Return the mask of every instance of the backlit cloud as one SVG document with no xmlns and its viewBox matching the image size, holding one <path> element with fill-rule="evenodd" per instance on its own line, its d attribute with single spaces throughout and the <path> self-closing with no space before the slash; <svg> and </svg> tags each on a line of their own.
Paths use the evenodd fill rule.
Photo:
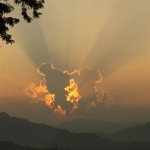
<svg viewBox="0 0 150 150">
<path fill-rule="evenodd" d="M 66 70 L 62 70 L 54 67 L 52 63 L 43 63 L 37 70 L 40 75 L 41 75 L 42 79 L 39 85 L 37 85 L 34 83 L 29 83 L 29 85 L 24 89 L 24 93 L 29 96 L 33 98 L 36 102 L 39 101 L 45 103 L 49 108 L 53 110 L 53 112 L 58 114 L 64 117 L 74 115 L 76 115 L 76 111 L 86 111 L 87 109 L 91 109 L 96 106 L 103 103 L 103 102 L 108 100 L 111 98 L 108 96 L 106 96 L 106 93 L 104 89 L 99 89 L 98 86 L 101 82 L 102 80 L 102 76 L 99 70 L 93 69 L 86 67 L 83 68 L 79 70 L 75 70 L 71 72 L 69 72 Z"/>
</svg>

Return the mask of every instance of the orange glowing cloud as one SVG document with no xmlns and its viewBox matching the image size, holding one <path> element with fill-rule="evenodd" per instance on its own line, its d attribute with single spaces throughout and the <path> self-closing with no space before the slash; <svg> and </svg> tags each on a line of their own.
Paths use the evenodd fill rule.
<svg viewBox="0 0 150 150">
<path fill-rule="evenodd" d="M 92 108 L 102 102 L 102 95 L 99 91 L 97 85 L 101 83 L 102 77 L 99 71 L 100 70 L 91 69 L 86 67 L 79 70 L 75 70 L 72 72 L 64 71 L 60 69 L 54 67 L 52 63 L 47 63 L 49 64 L 43 64 L 38 68 L 38 72 L 42 77 L 43 78 L 38 86 L 37 87 L 35 83 L 29 83 L 29 85 L 24 89 L 24 93 L 37 101 L 41 101 L 47 105 L 53 112 L 63 117 L 75 113 L 77 109 L 82 109 L 84 105 L 86 109 Z"/>
<path fill-rule="evenodd" d="M 54 112 L 59 114 L 60 116 L 65 117 L 66 115 L 66 111 L 62 109 L 62 108 L 59 104 L 54 110 Z"/>
<path fill-rule="evenodd" d="M 71 103 L 73 104 L 72 112 L 76 109 L 78 108 L 78 104 L 80 99 L 81 99 L 81 96 L 80 96 L 78 91 L 78 87 L 74 80 L 75 79 L 70 79 L 70 85 L 65 88 L 65 89 L 68 93 L 68 95 L 66 95 L 66 100 Z"/>
<path fill-rule="evenodd" d="M 41 80 L 40 83 L 40 85 L 38 86 L 35 85 L 35 83 L 29 83 L 29 85 L 24 89 L 24 93 L 29 96 L 37 100 L 37 101 L 41 101 L 45 103 L 45 104 L 51 108 L 53 108 L 53 104 L 55 100 L 55 94 L 48 93 L 50 92 L 48 91 L 46 86 L 44 82 Z"/>
</svg>

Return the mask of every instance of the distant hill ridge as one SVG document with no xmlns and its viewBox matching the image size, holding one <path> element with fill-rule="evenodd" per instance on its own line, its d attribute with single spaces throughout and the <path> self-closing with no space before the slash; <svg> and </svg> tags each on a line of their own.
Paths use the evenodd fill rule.
<svg viewBox="0 0 150 150">
<path fill-rule="evenodd" d="M 15 117 L 12 117 L 5 113 L 0 113 L 0 141 L 12 141 L 14 144 L 24 146 L 26 147 L 41 148 L 41 150 L 44 148 L 48 148 L 57 147 L 61 149 L 64 148 L 64 149 L 73 150 L 115 150 L 150 150 L 150 143 L 134 142 L 127 143 L 123 142 L 115 142 L 109 139 L 101 137 L 95 134 L 87 133 L 76 133 L 70 132 L 66 130 L 58 129 L 54 127 L 42 124 L 33 123 L 28 121 L 24 119 L 20 119 Z M 7 150 L 8 149 L 3 149 L 3 150 Z"/>
<path fill-rule="evenodd" d="M 150 122 L 147 122 L 147 123 L 140 125 L 133 126 L 129 128 L 123 129 L 116 132 L 111 135 L 110 138 L 114 140 L 131 141 L 137 141 L 150 142 Z"/>
<path fill-rule="evenodd" d="M 84 149 L 91 148 L 95 146 L 99 147 L 112 144 L 114 143 L 110 140 L 105 138 L 100 137 L 97 135 L 86 133 L 82 133 L 76 134 L 78 133 L 72 133 L 66 130 L 62 129 L 58 129 L 54 127 L 42 124 L 33 123 L 28 121 L 27 120 L 9 116 L 8 114 L 3 112 L 4 113 L 0 113 L 0 141 L 11 141 L 15 144 L 17 144 L 23 146 L 33 147 L 38 148 L 55 147 L 59 146 L 60 147 Z"/>
<path fill-rule="evenodd" d="M 107 122 L 91 119 L 72 119 L 74 120 L 65 121 L 56 125 L 57 128 L 66 129 L 73 132 L 80 132 L 93 133 L 101 135 L 105 134 L 109 134 L 117 131 L 126 127 L 127 127 L 131 126 L 129 124 L 121 123 L 115 123 Z"/>
</svg>

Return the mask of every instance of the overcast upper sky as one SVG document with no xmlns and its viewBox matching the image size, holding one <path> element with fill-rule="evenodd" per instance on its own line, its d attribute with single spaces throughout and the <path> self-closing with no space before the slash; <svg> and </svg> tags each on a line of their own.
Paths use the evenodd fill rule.
<svg viewBox="0 0 150 150">
<path fill-rule="evenodd" d="M 29 82 L 39 83 L 41 76 L 36 69 L 43 63 L 52 62 L 56 69 L 72 71 L 76 69 L 78 70 L 85 67 L 91 68 L 99 71 L 103 79 L 98 85 L 98 89 L 105 89 L 111 97 L 111 102 L 105 106 L 102 104 L 96 104 L 99 106 L 87 111 L 78 110 L 77 117 L 88 117 L 102 120 L 118 122 L 119 121 L 147 121 L 150 114 L 150 28 L 150 0 L 50 0 L 46 1 L 45 7 L 42 11 L 43 14 L 40 19 L 34 21 L 30 24 L 26 24 L 21 18 L 21 23 L 10 29 L 16 42 L 12 45 L 7 45 L 1 41 L 0 54 L 0 111 L 5 111 L 10 113 L 10 114 L 26 118 L 34 121 L 50 123 L 56 123 L 58 118 L 56 116 L 48 107 L 41 103 L 34 103 L 34 100 L 23 93 L 23 89 L 28 86 Z M 14 12 L 20 19 L 19 10 Z M 81 79 L 81 83 L 86 83 L 85 79 Z"/>
</svg>

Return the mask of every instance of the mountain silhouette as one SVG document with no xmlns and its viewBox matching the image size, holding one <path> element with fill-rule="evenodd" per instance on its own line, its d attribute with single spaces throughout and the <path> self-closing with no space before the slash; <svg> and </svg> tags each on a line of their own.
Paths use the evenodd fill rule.
<svg viewBox="0 0 150 150">
<path fill-rule="evenodd" d="M 90 133 L 74 133 L 64 129 L 58 129 L 54 127 L 42 124 L 33 123 L 28 121 L 24 119 L 20 119 L 15 117 L 12 117 L 5 113 L 0 113 L 0 149 L 5 150 L 36 150 L 37 147 L 38 149 L 39 150 L 48 150 L 54 147 L 57 147 L 58 149 L 77 150 L 148 150 L 150 149 L 150 145 L 149 143 L 139 142 L 116 142 L 112 140 L 98 136 L 98 135 Z M 6 143 L 9 141 L 13 142 L 11 143 Z M 2 142 L 2 141 L 6 141 L 6 142 Z M 46 149 L 43 148 L 48 148 Z"/>
<path fill-rule="evenodd" d="M 59 123 L 56 127 L 58 127 L 56 128 L 66 129 L 73 132 L 80 132 L 93 133 L 101 135 L 105 134 L 109 134 L 117 131 L 124 128 L 129 126 L 129 124 L 117 123 L 106 122 L 92 119 L 75 119 L 71 120 Z"/>
<path fill-rule="evenodd" d="M 3 141 L 1 142 L 0 143 L 0 149 L 3 150 L 37 150 L 33 148 L 23 147 L 16 145 L 11 142 L 7 141 Z"/>
<path fill-rule="evenodd" d="M 68 150 L 66 149 L 59 149 L 55 147 L 54 148 L 44 149 L 39 149 L 26 147 L 22 146 L 16 145 L 12 142 L 6 141 L 1 141 L 0 144 L 0 150 Z"/>
<path fill-rule="evenodd" d="M 18 144 L 24 146 L 35 147 L 42 148 L 47 146 L 53 138 L 57 135 L 58 129 L 57 129 L 53 127 L 42 124 L 40 124 L 32 123 L 26 120 L 13 117 L 11 117 L 7 114 L 5 113 L 1 113 L 0 116 L 0 141 L 4 140 L 11 141 L 16 144 Z"/>
<path fill-rule="evenodd" d="M 64 147 L 74 149 L 78 149 L 82 148 L 86 149 L 90 147 L 92 148 L 96 145 L 98 148 L 103 146 L 106 147 L 106 146 L 115 143 L 113 142 L 112 142 L 108 139 L 103 138 L 93 134 L 79 133 L 72 133 L 66 130 L 58 129 L 47 125 L 41 124 L 32 123 L 24 119 L 20 119 L 15 117 L 12 117 L 5 113 L 1 113 L 0 116 L 0 141 L 11 141 L 15 144 L 17 144 L 23 146 L 33 147 L 37 148 L 56 147 L 62 148 Z"/>
<path fill-rule="evenodd" d="M 133 126 L 129 128 L 123 129 L 116 132 L 111 135 L 110 138 L 114 140 L 115 138 L 115 140 L 130 141 L 137 141 L 150 142 L 150 122 L 147 122 L 147 123 L 140 125 Z"/>
</svg>

